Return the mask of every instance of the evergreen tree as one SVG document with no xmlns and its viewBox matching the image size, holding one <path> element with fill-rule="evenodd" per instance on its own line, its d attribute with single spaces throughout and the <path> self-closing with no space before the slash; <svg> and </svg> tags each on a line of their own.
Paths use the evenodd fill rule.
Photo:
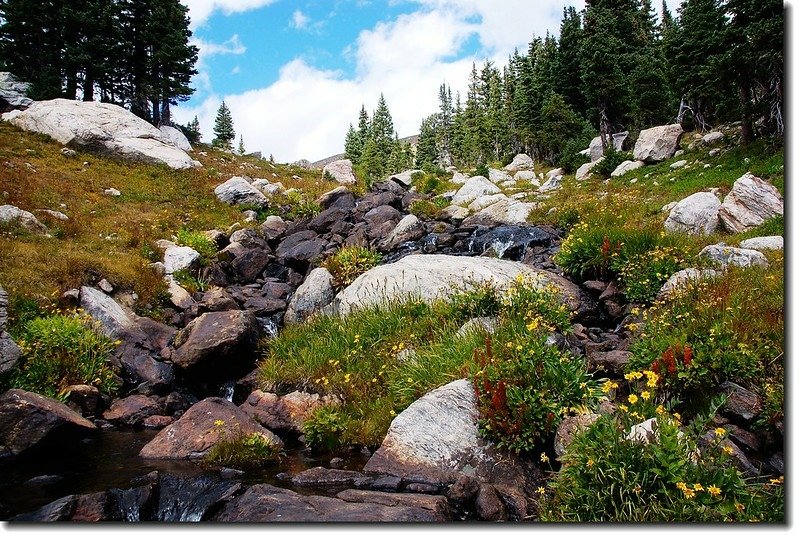
<svg viewBox="0 0 799 537">
<path fill-rule="evenodd" d="M 238 147 L 238 151 L 239 155 L 244 155 L 245 153 L 245 148 L 244 144 L 243 135 L 240 135 L 240 137 Z"/>
<path fill-rule="evenodd" d="M 351 123 L 345 138 L 345 144 L 344 148 L 345 158 L 351 160 L 353 164 L 357 164 L 360 160 L 361 154 L 363 147 L 363 141 L 359 132 L 355 130 Z"/>
<path fill-rule="evenodd" d="M 364 145 L 363 151 L 361 157 L 358 167 L 359 173 L 368 183 L 380 179 L 383 175 L 386 169 L 386 164 L 387 160 L 377 144 L 374 138 L 369 138 Z"/>
<path fill-rule="evenodd" d="M 385 164 L 391 153 L 393 144 L 395 137 L 395 132 L 392 118 L 383 94 L 381 93 L 378 101 L 378 105 L 372 116 L 370 132 L 370 139 L 374 140 L 378 152 Z"/>
<path fill-rule="evenodd" d="M 201 139 L 200 124 L 197 116 L 195 115 L 194 119 L 189 122 L 186 126 L 181 128 L 182 130 L 191 144 L 198 143 L 202 140 Z"/>
<path fill-rule="evenodd" d="M 439 127 L 438 122 L 438 118 L 435 114 L 427 117 L 422 121 L 417 146 L 415 164 L 420 168 L 426 165 L 433 165 L 438 161 L 439 155 L 436 140 Z"/>
<path fill-rule="evenodd" d="M 564 8 L 560 31 L 556 64 L 557 75 L 554 80 L 554 88 L 574 110 L 581 114 L 585 113 L 587 107 L 582 90 L 580 55 L 581 42 L 583 36 L 582 25 L 580 16 L 574 7 Z"/>
<path fill-rule="evenodd" d="M 235 134 L 231 112 L 223 100 L 218 110 L 213 131 L 214 131 L 215 137 L 212 143 L 215 146 L 230 150 L 232 147 L 232 142 L 235 138 Z"/>
</svg>

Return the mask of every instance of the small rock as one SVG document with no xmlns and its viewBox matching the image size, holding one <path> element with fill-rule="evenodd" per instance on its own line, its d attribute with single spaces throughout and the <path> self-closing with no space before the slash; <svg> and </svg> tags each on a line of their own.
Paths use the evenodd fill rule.
<svg viewBox="0 0 799 537">
<path fill-rule="evenodd" d="M 108 188 L 104 190 L 104 194 L 109 195 L 107 196 L 117 197 L 121 196 L 121 192 L 118 190 L 114 188 Z"/>
</svg>

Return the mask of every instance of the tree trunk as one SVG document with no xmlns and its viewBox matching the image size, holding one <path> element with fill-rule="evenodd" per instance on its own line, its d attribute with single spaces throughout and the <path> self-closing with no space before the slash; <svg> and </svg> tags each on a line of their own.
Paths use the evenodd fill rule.
<svg viewBox="0 0 799 537">
<path fill-rule="evenodd" d="M 83 101 L 94 101 L 94 91 L 95 79 L 93 71 L 91 67 L 87 67 L 85 71 L 83 87 Z"/>
<path fill-rule="evenodd" d="M 741 128 L 741 144 L 746 145 L 752 142 L 754 137 L 750 109 L 751 104 L 749 94 L 749 89 L 743 85 L 739 85 L 739 99 L 742 111 Z"/>
</svg>

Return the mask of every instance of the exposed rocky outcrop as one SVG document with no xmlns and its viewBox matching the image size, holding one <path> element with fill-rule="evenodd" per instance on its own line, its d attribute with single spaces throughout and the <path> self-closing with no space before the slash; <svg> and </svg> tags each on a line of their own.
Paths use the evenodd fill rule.
<svg viewBox="0 0 799 537">
<path fill-rule="evenodd" d="M 531 157 L 526 154 L 522 153 L 516 155 L 511 163 L 504 167 L 504 170 L 510 173 L 510 174 L 514 174 L 519 171 L 526 170 L 534 170 L 534 162 Z"/>
<path fill-rule="evenodd" d="M 0 224 L 18 226 L 32 233 L 39 234 L 46 234 L 48 231 L 47 227 L 43 224 L 31 213 L 14 206 L 6 204 L 7 205 L 0 205 Z"/>
<path fill-rule="evenodd" d="M 162 125 L 159 129 L 165 139 L 183 151 L 189 152 L 193 150 L 191 144 L 182 131 L 172 126 L 166 125 Z"/>
<path fill-rule="evenodd" d="M 767 236 L 763 237 L 755 237 L 741 241 L 740 247 L 746 249 L 751 249 L 760 251 L 769 250 L 783 250 L 784 246 L 784 238 L 781 236 Z"/>
<path fill-rule="evenodd" d="M 333 301 L 335 294 L 333 286 L 333 277 L 327 269 L 321 267 L 312 270 L 303 283 L 293 295 L 285 314 L 284 321 L 288 324 L 301 322 L 318 312 Z"/>
<path fill-rule="evenodd" d="M 352 162 L 348 159 L 341 159 L 327 164 L 323 169 L 322 174 L 324 178 L 329 176 L 337 182 L 344 185 L 356 184 L 356 179 L 353 170 Z"/>
<path fill-rule="evenodd" d="M 24 109 L 32 105 L 34 101 L 26 96 L 31 84 L 20 81 L 12 74 L 8 72 L 0 72 L 0 112 L 4 112 L 10 109 Z"/>
<path fill-rule="evenodd" d="M 267 207 L 269 202 L 264 194 L 243 177 L 233 177 L 215 188 L 214 192 L 218 199 L 222 202 L 234 205 L 252 205 L 260 207 Z"/>
<path fill-rule="evenodd" d="M 154 126 L 121 107 L 108 103 L 62 99 L 35 102 L 26 111 L 13 111 L 2 117 L 21 129 L 48 135 L 60 143 L 75 149 L 83 149 L 101 154 L 133 161 L 165 165 L 178 169 L 197 167 L 202 165 L 176 146 Z"/>
<path fill-rule="evenodd" d="M 748 172 L 735 182 L 731 191 L 725 198 L 719 210 L 719 216 L 726 229 L 733 233 L 742 233 L 760 225 L 770 218 L 783 215 L 784 209 L 783 199 L 778 190 L 772 185 Z"/>
<path fill-rule="evenodd" d="M 699 257 L 703 257 L 708 258 L 714 262 L 722 268 L 732 265 L 742 267 L 758 266 L 763 267 L 768 267 L 768 261 L 760 251 L 730 247 L 723 243 L 719 243 L 707 246 L 699 253 Z"/>
</svg>

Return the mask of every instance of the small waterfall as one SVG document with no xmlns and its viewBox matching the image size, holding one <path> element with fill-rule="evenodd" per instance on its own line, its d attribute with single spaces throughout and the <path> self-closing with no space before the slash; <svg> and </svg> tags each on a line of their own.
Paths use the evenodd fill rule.
<svg viewBox="0 0 799 537">
<path fill-rule="evenodd" d="M 503 241 L 499 239 L 495 239 L 486 250 L 486 252 L 489 248 L 493 250 L 498 258 L 503 258 L 508 249 L 515 245 L 515 242 L 512 235 L 507 241 Z"/>
<path fill-rule="evenodd" d="M 277 336 L 278 332 L 278 324 L 277 320 L 273 317 L 257 317 L 262 333 L 269 339 L 273 339 Z"/>
<path fill-rule="evenodd" d="M 223 385 L 220 389 L 220 397 L 229 401 L 232 402 L 235 389 L 235 381 L 230 381 Z"/>
</svg>

